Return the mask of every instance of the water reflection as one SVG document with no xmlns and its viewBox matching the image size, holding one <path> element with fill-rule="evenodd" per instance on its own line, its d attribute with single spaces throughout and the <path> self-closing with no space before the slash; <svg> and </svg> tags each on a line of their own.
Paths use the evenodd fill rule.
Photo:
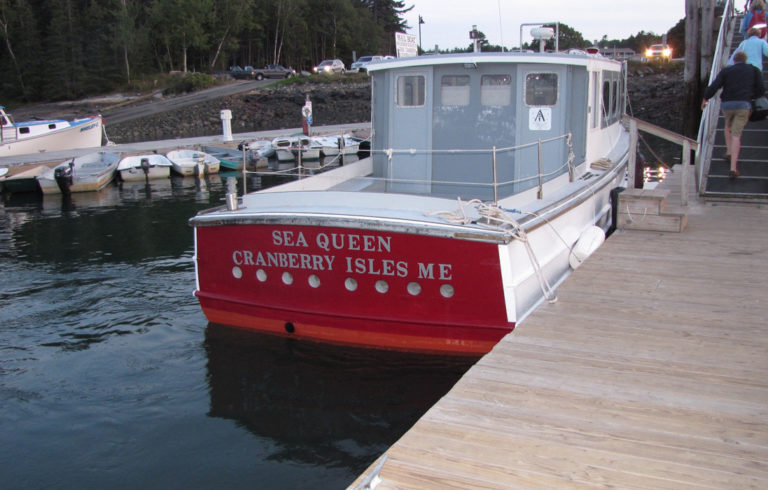
<svg viewBox="0 0 768 490">
<path fill-rule="evenodd" d="M 277 446 L 268 459 L 352 468 L 356 472 L 362 471 L 405 432 L 432 405 L 442 396 L 476 360 L 472 359 L 358 349 L 310 342 L 245 331 L 209 323 L 206 333 L 205 347 L 208 359 L 207 365 L 211 399 L 210 416 L 235 420 L 256 435 L 273 439 Z"/>
<path fill-rule="evenodd" d="M 117 481 L 130 488 L 307 488 L 344 488 L 459 379 L 472 360 L 336 347 L 208 325 L 194 296 L 193 232 L 186 221 L 199 210 L 223 203 L 225 183 L 215 176 L 207 179 L 179 178 L 110 186 L 97 193 L 76 193 L 71 196 L 5 195 L 0 210 L 0 412 L 6 424 L 0 424 L 0 472 L 4 488 L 112 488 Z M 294 178 L 282 175 L 248 175 L 248 187 L 266 186 Z"/>
</svg>

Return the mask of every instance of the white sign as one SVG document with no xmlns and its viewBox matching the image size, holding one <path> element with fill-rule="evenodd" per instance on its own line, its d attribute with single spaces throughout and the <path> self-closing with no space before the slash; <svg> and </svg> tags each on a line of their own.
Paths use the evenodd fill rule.
<svg viewBox="0 0 768 490">
<path fill-rule="evenodd" d="M 416 36 L 398 32 L 396 32 L 395 35 L 397 56 L 398 58 L 419 56 L 418 55 Z"/>
<path fill-rule="evenodd" d="M 551 130 L 552 108 L 550 107 L 531 107 L 529 110 L 529 130 L 534 131 L 547 131 Z"/>
</svg>

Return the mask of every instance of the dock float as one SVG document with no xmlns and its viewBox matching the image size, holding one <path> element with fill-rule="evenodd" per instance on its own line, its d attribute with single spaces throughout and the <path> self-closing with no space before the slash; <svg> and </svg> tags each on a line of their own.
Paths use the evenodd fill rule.
<svg viewBox="0 0 768 490">
<path fill-rule="evenodd" d="M 687 225 L 683 232 L 619 230 L 558 288 L 558 302 L 542 305 L 465 374 L 451 390 L 349 488 L 571 488 L 594 487 L 674 489 L 689 488 L 768 488 L 768 225 L 768 204 L 711 202 L 693 198 L 687 208 Z M 679 190 L 679 180 L 666 187 Z"/>
</svg>

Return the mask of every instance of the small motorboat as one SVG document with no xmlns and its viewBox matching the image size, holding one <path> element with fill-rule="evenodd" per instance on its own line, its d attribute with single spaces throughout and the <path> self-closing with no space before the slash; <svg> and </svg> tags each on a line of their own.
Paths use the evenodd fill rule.
<svg viewBox="0 0 768 490">
<path fill-rule="evenodd" d="M 220 168 L 220 163 L 219 159 L 205 152 L 196 150 L 181 149 L 171 151 L 166 154 L 167 158 L 171 161 L 173 171 L 183 176 L 218 173 Z"/>
<path fill-rule="evenodd" d="M 204 146 L 203 151 L 219 159 L 221 171 L 232 170 L 242 170 L 244 158 L 248 159 L 249 155 L 243 155 L 243 150 L 222 147 Z"/>
<path fill-rule="evenodd" d="M 149 180 L 169 177 L 172 164 L 168 158 L 160 154 L 146 154 L 142 155 L 133 155 L 125 157 L 118 163 L 117 170 L 120 177 L 124 182 Z"/>
<path fill-rule="evenodd" d="M 37 177 L 40 188 L 44 194 L 49 194 L 96 191 L 100 190 L 112 181 L 121 155 L 115 152 L 96 152 L 66 160 L 53 168 L 46 168 Z"/>
<path fill-rule="evenodd" d="M 294 136 L 275 138 L 272 142 L 278 161 L 294 161 L 298 156 L 300 151 L 302 160 L 316 160 L 320 158 L 320 146 L 313 143 L 310 137 L 301 135 L 303 136 Z"/>
<path fill-rule="evenodd" d="M 71 121 L 61 120 L 37 120 L 21 122 L 15 122 L 11 116 L 5 112 L 4 107 L 0 105 L 0 157 L 82 148 L 98 147 L 102 145 L 103 127 L 103 120 L 101 116 L 96 115 Z"/>
<path fill-rule="evenodd" d="M 250 160 L 254 162 L 264 158 L 270 158 L 275 156 L 275 149 L 271 140 L 254 140 L 249 142 L 244 142 L 238 145 L 238 149 L 242 151 L 244 148 L 247 152 Z"/>
</svg>

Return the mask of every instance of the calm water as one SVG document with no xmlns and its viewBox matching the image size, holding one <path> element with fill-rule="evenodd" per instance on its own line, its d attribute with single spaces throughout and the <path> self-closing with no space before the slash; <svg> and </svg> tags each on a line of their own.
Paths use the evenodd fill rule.
<svg viewBox="0 0 768 490">
<path fill-rule="evenodd" d="M 149 189 L 142 184 L 111 186 L 99 193 L 75 194 L 72 199 L 12 196 L 0 208 L 0 488 L 344 488 L 396 440 L 465 373 L 472 360 L 345 348 L 261 335 L 207 323 L 193 295 L 194 281 L 192 231 L 186 222 L 196 211 L 222 203 L 224 186 L 218 176 L 200 186 L 192 178 L 154 181 Z"/>
</svg>

